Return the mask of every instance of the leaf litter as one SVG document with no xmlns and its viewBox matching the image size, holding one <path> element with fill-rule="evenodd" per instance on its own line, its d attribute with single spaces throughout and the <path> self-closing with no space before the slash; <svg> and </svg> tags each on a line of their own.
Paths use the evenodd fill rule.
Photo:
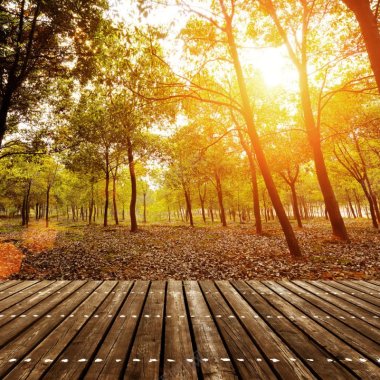
<svg viewBox="0 0 380 380">
<path fill-rule="evenodd" d="M 368 221 L 351 221 L 348 226 L 351 239 L 348 243 L 331 239 L 329 225 L 323 221 L 312 221 L 302 230 L 297 230 L 296 234 L 302 248 L 304 256 L 300 259 L 293 259 L 289 253 L 282 232 L 275 224 L 268 226 L 266 235 L 255 235 L 252 225 L 236 225 L 225 228 L 214 226 L 190 228 L 186 226 L 152 225 L 143 226 L 138 233 L 130 233 L 127 227 L 76 226 L 75 228 L 61 227 L 54 234 L 54 242 L 41 233 L 49 242 L 39 250 L 31 249 L 27 239 L 16 244 L 24 254 L 20 271 L 11 278 L 24 279 L 74 280 L 79 279 L 133 279 L 154 280 L 249 279 L 268 280 L 291 279 L 380 279 L 380 233 L 370 227 Z M 0 241 L 4 239 L 4 234 L 0 234 Z M 31 246 L 38 247 L 36 242 Z"/>
</svg>

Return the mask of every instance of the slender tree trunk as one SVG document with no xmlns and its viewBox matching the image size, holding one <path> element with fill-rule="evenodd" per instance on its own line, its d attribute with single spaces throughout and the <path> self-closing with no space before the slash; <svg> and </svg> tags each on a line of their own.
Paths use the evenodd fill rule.
<svg viewBox="0 0 380 380">
<path fill-rule="evenodd" d="M 361 206 L 360 200 L 357 193 L 356 189 L 354 189 L 354 193 L 355 199 L 357 210 L 358 215 L 361 219 L 363 216 Z"/>
<path fill-rule="evenodd" d="M 214 223 L 214 215 L 213 210 L 211 204 L 209 210 L 210 214 L 211 222 Z"/>
<path fill-rule="evenodd" d="M 27 183 L 26 191 L 24 197 L 22 208 L 22 225 L 28 227 L 29 221 L 30 204 L 29 203 L 30 192 L 32 183 L 32 181 L 30 178 Z"/>
<path fill-rule="evenodd" d="M 113 206 L 114 216 L 115 224 L 118 225 L 119 225 L 119 220 L 118 215 L 117 204 L 116 193 L 117 195 L 116 182 L 116 172 L 114 176 L 113 174 Z"/>
<path fill-rule="evenodd" d="M 257 177 L 256 166 L 254 161 L 252 149 L 248 145 L 245 140 L 241 132 L 239 130 L 239 139 L 244 150 L 247 156 L 249 164 L 251 181 L 252 190 L 253 204 L 254 215 L 255 219 L 256 233 L 258 234 L 262 234 L 262 224 L 260 212 L 260 204 L 258 186 L 257 181 Z"/>
<path fill-rule="evenodd" d="M 342 0 L 351 10 L 355 15 L 360 27 L 364 40 L 371 65 L 379 91 L 380 91 L 380 34 L 378 26 L 378 21 L 375 14 L 372 12 L 369 0 Z"/>
<path fill-rule="evenodd" d="M 350 210 L 353 216 L 353 218 L 356 218 L 357 217 L 352 203 L 351 198 L 349 194 L 348 189 L 346 192 L 347 200 L 349 207 Z"/>
<path fill-rule="evenodd" d="M 131 182 L 131 189 L 130 212 L 130 221 L 131 225 L 130 230 L 132 232 L 138 232 L 138 227 L 136 213 L 137 191 L 137 182 L 135 170 L 135 166 L 133 154 L 133 148 L 131 140 L 128 136 L 127 138 L 128 158 L 129 169 Z"/>
<path fill-rule="evenodd" d="M 184 191 L 184 192 L 186 204 L 186 207 L 189 218 L 191 228 L 192 227 L 194 227 L 194 223 L 193 219 L 192 210 L 191 201 L 189 192 L 186 188 Z"/>
<path fill-rule="evenodd" d="M 223 228 L 227 226 L 227 224 L 225 212 L 223 201 L 223 197 L 221 180 L 219 175 L 216 171 L 215 173 L 216 187 L 218 200 L 220 211 L 220 217 Z"/>
<path fill-rule="evenodd" d="M 224 9 L 226 24 L 225 30 L 227 35 L 230 52 L 234 65 L 244 110 L 244 117 L 247 127 L 249 136 L 255 152 L 260 169 L 273 204 L 275 208 L 289 248 L 291 255 L 298 257 L 302 255 L 299 245 L 291 225 L 287 217 L 276 187 L 274 182 L 258 135 L 256 129 L 252 110 L 238 53 L 232 29 L 232 19 L 226 14 Z M 223 0 L 220 0 L 222 7 L 224 8 Z"/>
<path fill-rule="evenodd" d="M 205 205 L 206 190 L 205 188 L 204 192 L 202 196 L 201 189 L 199 186 L 198 191 L 201 206 L 201 210 L 203 222 L 206 223 Z"/>
<path fill-rule="evenodd" d="M 297 224 L 299 228 L 303 228 L 299 210 L 298 202 L 295 184 L 294 182 L 292 183 L 289 184 L 289 185 L 291 189 L 292 199 L 293 211 L 296 221 L 297 219 Z"/>
<path fill-rule="evenodd" d="M 373 200 L 371 195 L 367 188 L 366 182 L 363 180 L 359 182 L 361 183 L 360 184 L 366 197 L 369 204 L 370 212 L 372 223 L 374 228 L 378 228 L 379 227 L 377 221 L 377 219 L 374 206 L 373 204 Z"/>
<path fill-rule="evenodd" d="M 369 180 L 367 174 L 366 177 L 367 187 L 372 200 L 374 209 L 377 220 L 379 224 L 380 222 L 380 211 L 378 206 L 377 199 L 374 192 L 372 188 L 371 182 Z"/>
<path fill-rule="evenodd" d="M 109 198 L 109 187 L 110 177 L 108 165 L 107 164 L 105 183 L 105 200 L 103 225 L 104 227 L 108 226 L 108 216 Z"/>
<path fill-rule="evenodd" d="M 51 186 L 49 185 L 47 186 L 46 197 L 46 206 L 45 223 L 47 229 L 49 226 L 49 215 L 50 197 L 50 192 Z"/>
<path fill-rule="evenodd" d="M 146 191 L 144 191 L 143 194 L 143 223 L 145 223 L 146 225 L 147 221 L 146 206 Z"/>
</svg>

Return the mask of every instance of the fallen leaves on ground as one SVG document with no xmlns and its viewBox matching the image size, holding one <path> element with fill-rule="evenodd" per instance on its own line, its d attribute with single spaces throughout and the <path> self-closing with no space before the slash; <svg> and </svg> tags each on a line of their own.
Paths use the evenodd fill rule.
<svg viewBox="0 0 380 380">
<path fill-rule="evenodd" d="M 0 280 L 6 279 L 11 275 L 18 272 L 20 269 L 23 256 L 22 252 L 18 249 L 11 243 L 0 243 Z"/>
<path fill-rule="evenodd" d="M 266 234 L 261 236 L 253 234 L 253 228 L 249 225 L 237 225 L 226 228 L 212 226 L 191 228 L 184 226 L 153 225 L 144 227 L 137 233 L 130 233 L 127 227 L 73 226 L 60 227 L 53 248 L 46 248 L 40 252 L 28 251 L 24 259 L 20 273 L 12 277 L 22 279 L 147 279 L 151 280 L 172 279 L 263 279 L 380 279 L 380 233 L 370 227 L 369 221 L 349 221 L 348 226 L 351 239 L 349 243 L 337 241 L 331 238 L 329 225 L 324 221 L 313 221 L 306 224 L 305 229 L 296 231 L 304 256 L 300 259 L 293 259 L 288 252 L 281 230 L 274 224 L 266 225 Z"/>
</svg>

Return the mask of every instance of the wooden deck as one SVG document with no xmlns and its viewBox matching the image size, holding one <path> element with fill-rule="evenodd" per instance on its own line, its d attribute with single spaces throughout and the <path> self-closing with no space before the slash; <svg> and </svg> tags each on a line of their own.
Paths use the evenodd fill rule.
<svg viewBox="0 0 380 380">
<path fill-rule="evenodd" d="M 380 379 L 380 281 L 344 281 L 336 282 L 314 281 L 263 281 L 215 281 L 154 282 L 142 281 L 10 281 L 0 283 L 0 379 L 121 379 L 279 379 Z"/>
</svg>

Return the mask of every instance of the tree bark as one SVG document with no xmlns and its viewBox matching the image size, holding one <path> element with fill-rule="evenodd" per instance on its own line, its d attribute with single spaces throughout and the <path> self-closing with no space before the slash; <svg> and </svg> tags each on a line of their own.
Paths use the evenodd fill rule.
<svg viewBox="0 0 380 380">
<path fill-rule="evenodd" d="M 260 212 L 260 204 L 258 187 L 257 180 L 257 173 L 252 151 L 244 139 L 241 132 L 239 130 L 239 139 L 243 148 L 246 153 L 248 159 L 250 171 L 251 183 L 252 188 L 253 206 L 255 220 L 256 234 L 262 234 L 263 230 L 262 229 L 262 224 Z"/>
<path fill-rule="evenodd" d="M 349 208 L 352 214 L 354 219 L 356 219 L 356 213 L 353 206 L 350 195 L 349 194 L 348 190 L 346 190 L 347 201 L 349 206 Z"/>
<path fill-rule="evenodd" d="M 193 227 L 194 227 L 194 223 L 193 219 L 192 210 L 191 201 L 189 191 L 186 189 L 184 189 L 184 192 L 186 204 L 187 213 L 189 217 L 190 226 Z"/>
<path fill-rule="evenodd" d="M 342 0 L 354 14 L 359 24 L 366 47 L 369 59 L 379 91 L 380 93 L 380 33 L 378 27 L 378 21 L 375 14 L 372 12 L 369 0 Z"/>
<path fill-rule="evenodd" d="M 205 206 L 206 188 L 206 184 L 204 190 L 203 195 L 201 192 L 201 187 L 198 187 L 198 191 L 201 207 L 202 218 L 204 223 L 206 223 Z"/>
<path fill-rule="evenodd" d="M 145 223 L 146 225 L 147 221 L 146 206 L 146 191 L 144 191 L 143 194 L 143 223 Z"/>
<path fill-rule="evenodd" d="M 114 176 L 113 174 L 113 206 L 114 216 L 115 224 L 118 225 L 119 225 L 119 221 L 118 214 L 117 205 L 116 192 L 117 194 L 116 187 L 116 172 Z"/>
<path fill-rule="evenodd" d="M 223 227 L 226 227 L 227 225 L 225 210 L 223 202 L 223 197 L 222 186 L 220 176 L 216 171 L 215 173 L 216 187 L 218 200 L 220 211 L 220 219 Z"/>
<path fill-rule="evenodd" d="M 137 191 L 137 181 L 136 177 L 132 143 L 130 137 L 127 137 L 127 142 L 128 160 L 129 168 L 131 183 L 131 189 L 130 212 L 130 221 L 131 225 L 130 230 L 132 232 L 138 232 L 138 227 L 136 213 Z"/>
<path fill-rule="evenodd" d="M 361 206 L 360 200 L 357 193 L 356 189 L 354 189 L 354 194 L 355 198 L 356 206 L 358 217 L 362 218 L 363 216 Z"/>
<path fill-rule="evenodd" d="M 109 163 L 108 151 L 107 149 L 106 156 L 106 162 L 105 181 L 105 198 L 104 215 L 103 224 L 105 228 L 108 224 L 108 217 L 109 197 L 109 184 L 110 180 Z"/>
<path fill-rule="evenodd" d="M 374 228 L 378 228 L 379 227 L 377 221 L 377 219 L 374 206 L 372 197 L 369 191 L 368 192 L 367 186 L 365 180 L 363 180 L 359 182 L 361 186 L 369 204 L 371 220 Z"/>
<path fill-rule="evenodd" d="M 293 212 L 295 217 L 297 221 L 297 224 L 299 228 L 303 228 L 298 204 L 298 200 L 296 190 L 295 184 L 294 182 L 289 185 L 291 189 L 292 198 Z"/>
<path fill-rule="evenodd" d="M 45 222 L 46 228 L 48 228 L 49 224 L 49 215 L 50 197 L 50 193 L 51 187 L 49 184 L 47 187 L 46 195 L 46 199 Z"/>
</svg>

